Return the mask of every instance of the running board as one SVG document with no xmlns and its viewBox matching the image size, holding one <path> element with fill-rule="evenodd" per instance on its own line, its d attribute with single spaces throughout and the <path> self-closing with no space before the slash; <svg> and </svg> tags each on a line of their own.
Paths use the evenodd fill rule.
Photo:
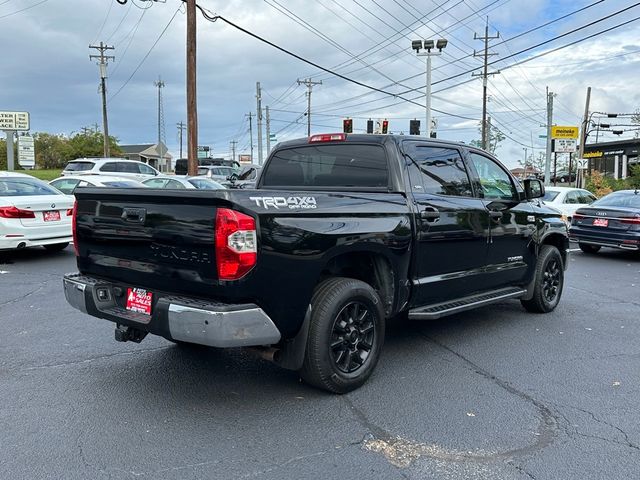
<svg viewBox="0 0 640 480">
<path fill-rule="evenodd" d="M 488 292 L 481 293 L 451 301 L 439 303 L 418 308 L 409 311 L 408 318 L 414 320 L 430 320 L 437 319 L 444 316 L 453 314 L 478 307 L 510 299 L 522 297 L 527 291 L 519 287 L 510 287 Z"/>
</svg>

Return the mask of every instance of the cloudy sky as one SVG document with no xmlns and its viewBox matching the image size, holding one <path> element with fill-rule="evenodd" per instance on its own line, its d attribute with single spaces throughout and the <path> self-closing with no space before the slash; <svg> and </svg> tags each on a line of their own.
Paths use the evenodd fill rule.
<svg viewBox="0 0 640 480">
<path fill-rule="evenodd" d="M 364 84 L 398 96 L 373 91 L 320 70 L 258 41 L 220 20 L 211 24 L 198 13 L 198 93 L 199 145 L 210 145 L 215 156 L 229 156 L 231 140 L 237 141 L 237 153 L 250 153 L 248 113 L 256 114 L 256 81 L 262 82 L 263 105 L 271 108 L 271 131 L 279 141 L 306 135 L 306 89 L 295 81 L 306 78 L 321 82 L 312 93 L 312 132 L 341 131 L 343 117 L 354 118 L 354 131 L 364 131 L 367 119 L 389 118 L 391 131 L 408 133 L 410 118 L 424 119 L 425 62 L 410 49 L 411 39 L 447 38 L 449 43 L 441 56 L 433 59 L 433 105 L 439 138 L 468 142 L 479 137 L 478 126 L 482 113 L 482 81 L 470 73 L 480 71 L 481 61 L 472 54 L 484 46 L 473 34 L 483 35 L 487 16 L 490 36 L 501 35 L 491 43 L 490 71 L 501 71 L 489 78 L 489 112 L 495 125 L 508 136 L 497 153 L 508 166 L 515 166 L 527 151 L 543 151 L 546 116 L 545 88 L 555 93 L 553 124 L 578 126 L 583 113 L 587 86 L 592 86 L 591 111 L 627 113 L 640 108 L 640 20 L 615 28 L 640 16 L 640 5 L 631 1 L 500 0 L 199 0 L 200 6 L 308 60 Z M 162 77 L 166 144 L 178 156 L 177 122 L 186 121 L 185 62 L 186 17 L 181 0 L 153 2 L 130 0 L 123 6 L 115 0 L 0 0 L 0 44 L 4 46 L 0 71 L 0 110 L 30 111 L 32 131 L 70 134 L 101 121 L 98 66 L 89 59 L 89 45 L 102 41 L 114 47 L 115 61 L 108 66 L 109 131 L 123 143 L 155 143 L 157 136 L 157 90 L 153 83 Z M 612 140 L 620 138 L 606 132 L 601 138 Z M 559 49 L 583 38 L 587 40 Z M 629 125 L 629 118 L 616 121 Z"/>
</svg>

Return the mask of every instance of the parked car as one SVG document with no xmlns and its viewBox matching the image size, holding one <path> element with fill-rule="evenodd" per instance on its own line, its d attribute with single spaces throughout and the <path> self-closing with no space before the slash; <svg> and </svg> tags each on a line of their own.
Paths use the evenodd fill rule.
<svg viewBox="0 0 640 480">
<path fill-rule="evenodd" d="M 64 249 L 72 240 L 72 218 L 74 202 L 74 197 L 66 195 L 48 184 L 29 175 L 13 172 L 0 172 L 0 250 L 10 250 L 36 246 L 42 246 L 48 250 L 55 251 Z"/>
<path fill-rule="evenodd" d="M 76 175 L 60 177 L 49 182 L 49 184 L 66 194 L 72 195 L 77 187 L 93 186 L 98 187 L 131 188 L 143 187 L 142 183 L 134 179 L 103 175 Z"/>
<path fill-rule="evenodd" d="M 510 299 L 519 299 L 526 310 L 541 313 L 553 311 L 561 299 L 568 252 L 568 228 L 559 215 L 537 200 L 545 193 L 542 181 L 527 178 L 521 185 L 493 155 L 464 144 L 400 135 L 337 134 L 318 135 L 279 143 L 270 154 L 254 190 L 197 191 L 111 190 L 107 198 L 97 189 L 79 189 L 75 221 L 79 272 L 64 276 L 64 290 L 67 301 L 81 311 L 116 323 L 116 340 L 140 342 L 149 332 L 176 342 L 221 347 L 253 347 L 282 367 L 297 370 L 310 385 L 342 394 L 361 386 L 373 372 L 384 344 L 385 324 L 403 316 L 416 320 L 429 320 Z"/>
<path fill-rule="evenodd" d="M 117 158 L 84 158 L 74 160 L 69 162 L 61 174 L 63 176 L 83 174 L 106 175 L 131 178 L 141 180 L 158 175 L 159 173 L 156 169 L 142 162 Z"/>
<path fill-rule="evenodd" d="M 196 160 L 198 161 L 198 166 L 227 166 L 233 168 L 237 173 L 240 169 L 240 163 L 234 160 L 228 160 L 221 158 L 200 158 Z M 188 159 L 184 158 L 176 159 L 174 171 L 176 175 L 187 175 L 188 171 Z"/>
<path fill-rule="evenodd" d="M 545 204 L 556 208 L 561 212 L 565 220 L 570 224 L 573 215 L 577 209 L 587 206 L 598 198 L 587 190 L 577 188 L 565 187 L 557 187 L 549 186 L 545 188 L 545 194 L 542 199 Z"/>
<path fill-rule="evenodd" d="M 596 253 L 603 247 L 609 247 L 627 250 L 640 251 L 640 190 L 621 190 L 609 194 L 593 202 L 590 206 L 578 209 L 574 214 L 570 234 L 572 240 L 577 241 L 581 250 L 586 253 Z"/>
<path fill-rule="evenodd" d="M 550 181 L 556 183 L 558 182 L 563 183 L 574 182 L 576 179 L 576 172 L 572 170 L 571 174 L 566 170 L 558 170 L 555 174 L 551 173 L 550 177 Z"/>
<path fill-rule="evenodd" d="M 198 176 L 204 176 L 215 181 L 222 182 L 227 181 L 236 173 L 233 168 L 224 166 L 204 166 L 198 168 Z"/>
<path fill-rule="evenodd" d="M 223 185 L 208 178 L 198 177 L 159 176 L 154 178 L 143 181 L 142 183 L 149 188 L 182 189 L 194 189 L 217 190 L 226 188 Z"/>
<path fill-rule="evenodd" d="M 244 165 L 239 173 L 232 175 L 227 182 L 223 182 L 223 185 L 229 188 L 254 188 L 262 168 L 260 165 L 248 164 L 250 165 Z"/>
</svg>

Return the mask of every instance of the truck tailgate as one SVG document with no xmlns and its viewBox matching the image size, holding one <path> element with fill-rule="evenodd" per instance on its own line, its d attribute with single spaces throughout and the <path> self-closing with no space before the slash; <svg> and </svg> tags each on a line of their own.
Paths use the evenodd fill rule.
<svg viewBox="0 0 640 480">
<path fill-rule="evenodd" d="M 78 266 L 81 272 L 121 282 L 136 287 L 203 295 L 209 293 L 213 284 L 217 283 L 217 275 L 215 253 L 215 222 L 217 207 L 221 205 L 230 206 L 226 191 L 176 191 L 166 190 L 120 189 L 116 192 L 110 192 L 104 189 L 87 189 L 76 191 L 77 203 L 76 228 L 79 251 Z"/>
</svg>

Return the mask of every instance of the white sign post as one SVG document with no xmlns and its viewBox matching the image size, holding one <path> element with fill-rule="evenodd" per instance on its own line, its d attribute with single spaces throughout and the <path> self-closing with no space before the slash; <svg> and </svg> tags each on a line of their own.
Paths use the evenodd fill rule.
<svg viewBox="0 0 640 480">
<path fill-rule="evenodd" d="M 576 159 L 577 169 L 584 170 L 586 170 L 588 167 L 588 159 Z"/>
<path fill-rule="evenodd" d="M 18 136 L 18 162 L 21 167 L 27 169 L 35 169 L 35 160 L 34 137 L 26 135 Z"/>
<path fill-rule="evenodd" d="M 6 137 L 7 161 L 7 168 L 10 172 L 14 170 L 14 161 L 13 142 L 15 131 L 28 131 L 30 128 L 30 120 L 28 112 L 18 112 L 0 111 L 0 130 L 4 130 Z"/>
</svg>

